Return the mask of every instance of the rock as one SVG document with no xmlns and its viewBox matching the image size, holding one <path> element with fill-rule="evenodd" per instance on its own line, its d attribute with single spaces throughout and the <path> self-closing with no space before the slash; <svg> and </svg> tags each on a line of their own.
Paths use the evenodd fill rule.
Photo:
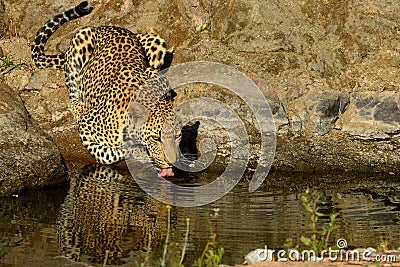
<svg viewBox="0 0 400 267">
<path fill-rule="evenodd" d="M 342 131 L 347 133 L 353 137 L 365 140 L 386 140 L 400 134 L 400 95 L 398 92 L 390 91 L 378 92 L 359 92 L 351 94 L 351 104 L 342 119 Z"/>
<path fill-rule="evenodd" d="M 287 126 L 289 125 L 289 121 L 284 107 L 282 103 L 273 101 L 269 101 L 269 103 L 274 120 L 275 125 L 277 133 L 282 132 L 286 132 L 287 130 Z"/>
<path fill-rule="evenodd" d="M 0 39 L 2 36 L 3 38 L 7 31 L 7 30 L 9 27 L 9 21 L 8 17 L 5 13 L 6 9 L 3 1 L 1 0 L 0 1 Z M 1 52 L 0 55 L 1 56 L 2 56 Z"/>
<path fill-rule="evenodd" d="M 59 184 L 65 181 L 65 171 L 61 156 L 56 146 L 42 130 L 35 124 L 30 119 L 20 98 L 8 87 L 4 83 L 0 83 L 0 195 L 9 195 L 17 192 L 24 188 L 41 187 Z"/>
<path fill-rule="evenodd" d="M 312 90 L 292 104 L 295 111 L 299 116 L 301 123 L 304 127 L 311 126 L 311 129 L 302 129 L 305 130 L 310 130 L 322 136 L 328 133 L 335 127 L 335 123 L 344 112 L 349 103 L 349 97 L 345 94 L 335 90 L 326 90 L 322 91 L 316 90 Z"/>
<path fill-rule="evenodd" d="M 27 63 L 31 60 L 30 57 L 29 45 L 28 41 L 24 38 L 15 37 L 11 37 L 8 39 L 0 39 L 0 45 L 3 51 L 3 58 L 6 58 L 11 64 L 11 66 L 1 69 L 4 73 L 4 81 L 9 87 L 18 92 L 19 92 L 28 84 L 31 73 Z"/>
<path fill-rule="evenodd" d="M 274 254 L 273 256 L 274 250 L 271 250 L 266 248 L 264 249 L 256 249 L 248 253 L 245 257 L 245 263 L 248 264 L 253 264 L 262 262 L 267 261 L 273 261 L 274 259 Z"/>
</svg>

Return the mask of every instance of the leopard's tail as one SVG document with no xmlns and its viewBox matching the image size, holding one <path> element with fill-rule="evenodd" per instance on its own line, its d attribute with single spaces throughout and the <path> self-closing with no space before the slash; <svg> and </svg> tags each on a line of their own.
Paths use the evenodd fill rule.
<svg viewBox="0 0 400 267">
<path fill-rule="evenodd" d="M 47 68 L 49 67 L 59 69 L 63 69 L 65 61 L 65 54 L 53 55 L 46 55 L 44 51 L 45 45 L 47 41 L 56 30 L 65 23 L 72 20 L 82 17 L 91 13 L 93 9 L 87 1 L 84 1 L 75 7 L 55 16 L 55 17 L 46 22 L 39 30 L 36 35 L 34 42 L 31 48 L 32 58 L 36 66 L 40 68 Z"/>
</svg>

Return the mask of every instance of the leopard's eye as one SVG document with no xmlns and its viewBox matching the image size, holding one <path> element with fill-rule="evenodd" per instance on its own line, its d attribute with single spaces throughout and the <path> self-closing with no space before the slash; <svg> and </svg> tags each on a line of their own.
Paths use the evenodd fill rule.
<svg viewBox="0 0 400 267">
<path fill-rule="evenodd" d="M 152 139 L 157 142 L 161 142 L 161 136 L 154 135 L 150 137 L 152 138 Z"/>
</svg>

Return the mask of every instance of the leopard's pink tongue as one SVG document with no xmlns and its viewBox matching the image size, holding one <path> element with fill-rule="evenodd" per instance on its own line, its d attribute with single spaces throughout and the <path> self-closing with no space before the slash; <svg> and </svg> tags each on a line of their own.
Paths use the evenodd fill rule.
<svg viewBox="0 0 400 267">
<path fill-rule="evenodd" d="M 165 177 L 170 176 L 170 177 L 174 176 L 174 172 L 173 172 L 172 168 L 163 168 L 163 170 L 162 168 L 158 174 L 158 177 Z"/>
</svg>

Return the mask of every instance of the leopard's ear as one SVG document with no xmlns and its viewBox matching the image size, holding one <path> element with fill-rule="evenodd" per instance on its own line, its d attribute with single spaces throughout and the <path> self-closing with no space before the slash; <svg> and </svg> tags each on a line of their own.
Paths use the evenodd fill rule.
<svg viewBox="0 0 400 267">
<path fill-rule="evenodd" d="M 130 123 L 137 129 L 143 126 L 147 121 L 149 114 L 148 108 L 141 104 L 135 101 L 131 101 L 129 104 L 128 111 L 129 113 Z"/>
<path fill-rule="evenodd" d="M 164 70 L 170 67 L 172 63 L 174 55 L 173 52 L 174 54 L 174 47 L 173 47 L 167 50 L 165 55 L 164 58 L 164 62 L 161 67 L 160 65 L 160 70 Z"/>
</svg>

